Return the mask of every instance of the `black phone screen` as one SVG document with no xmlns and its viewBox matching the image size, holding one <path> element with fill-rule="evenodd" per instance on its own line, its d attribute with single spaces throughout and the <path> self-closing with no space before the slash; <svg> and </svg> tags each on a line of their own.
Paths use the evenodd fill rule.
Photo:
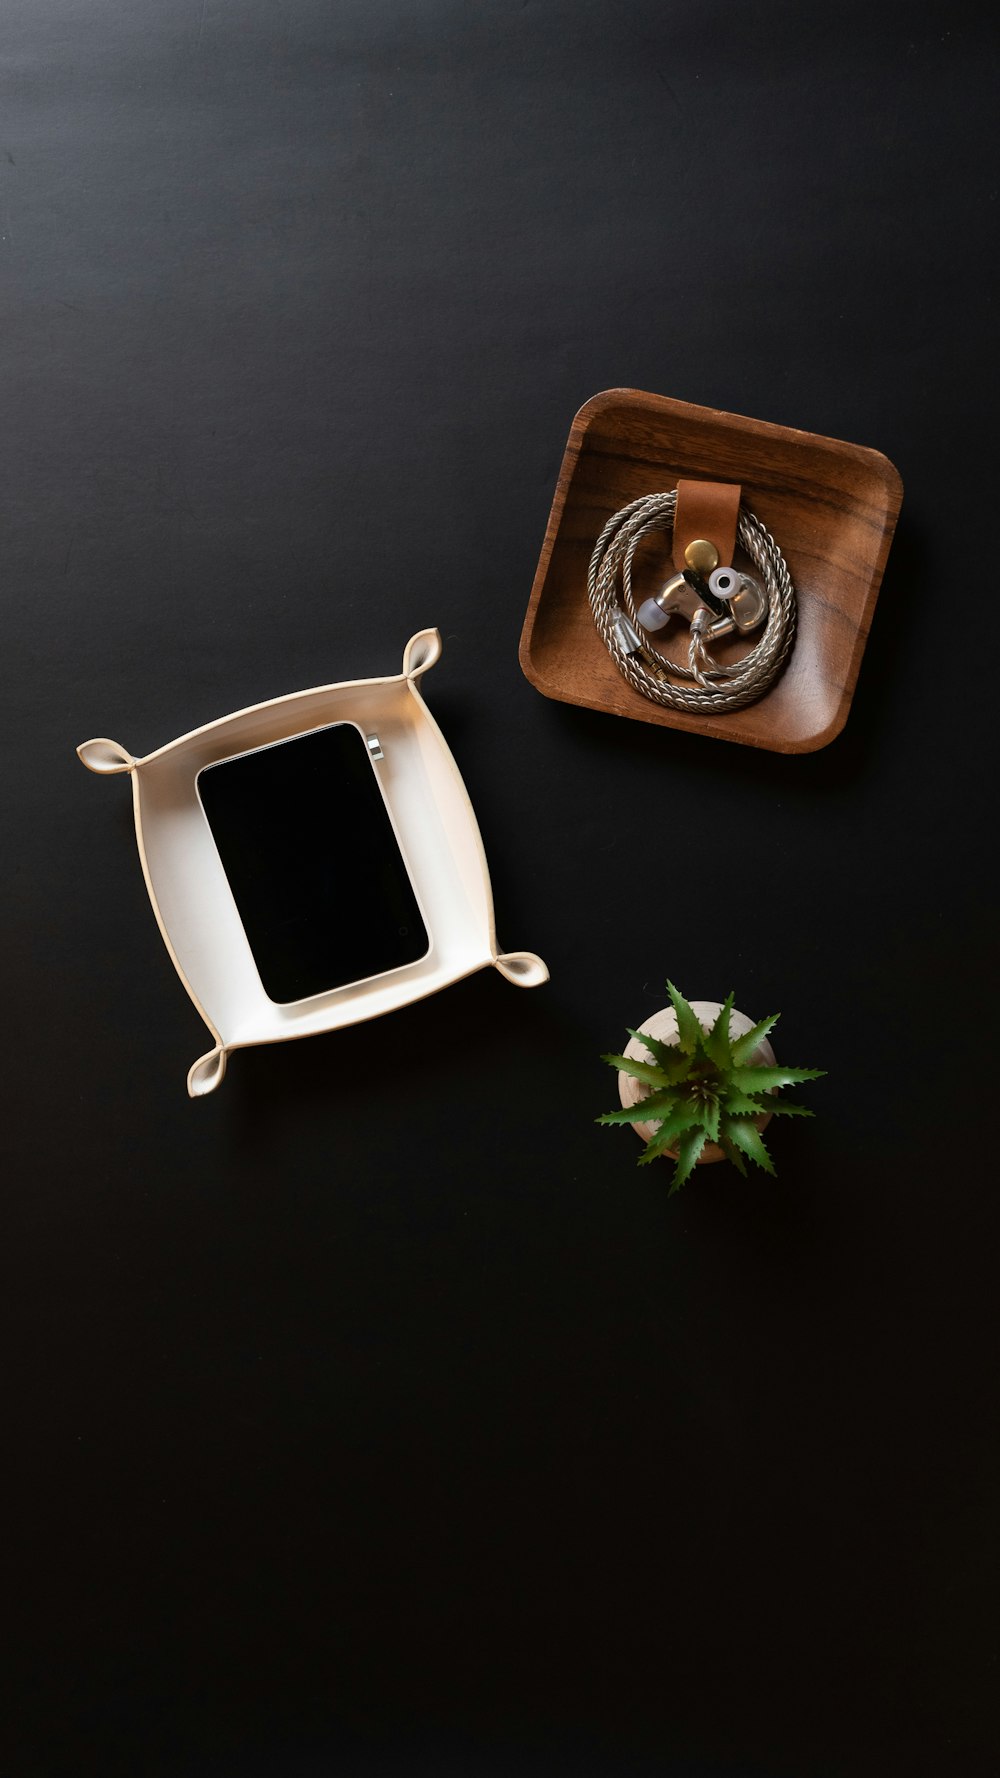
<svg viewBox="0 0 1000 1778">
<path fill-rule="evenodd" d="M 424 956 L 430 947 L 428 935 L 363 736 L 351 724 L 336 724 L 212 765 L 199 772 L 196 785 L 266 994 L 277 1003 L 286 1004 L 399 968 Z"/>
</svg>

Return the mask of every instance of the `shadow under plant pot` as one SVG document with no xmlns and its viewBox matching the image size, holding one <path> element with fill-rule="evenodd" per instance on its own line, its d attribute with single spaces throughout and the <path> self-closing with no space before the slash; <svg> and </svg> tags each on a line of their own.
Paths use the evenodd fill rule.
<svg viewBox="0 0 1000 1778">
<path fill-rule="evenodd" d="M 644 1020 L 638 1029 L 665 1044 L 675 1047 L 678 1039 L 678 1025 L 676 1011 L 670 1005 Z M 623 1108 L 640 1107 L 648 1091 L 641 1082 L 620 1070 L 618 1076 L 619 1097 Z M 694 1000 L 690 1005 L 704 1031 L 709 1032 L 722 1009 L 722 1003 Z M 753 1066 L 776 1066 L 776 1059 L 771 1045 L 765 1036 L 759 1042 L 748 1059 Z M 729 1032 L 731 1040 L 738 1039 L 753 1029 L 754 1021 L 738 1010 L 730 1013 Z M 623 1051 L 624 1057 L 638 1061 L 650 1058 L 639 1037 L 632 1036 Z M 716 1143 L 706 1142 L 697 1165 L 726 1160 L 724 1150 Z M 631 1124 L 644 1143 L 648 1143 L 659 1127 L 659 1121 L 643 1121 L 637 1119 Z M 759 1132 L 765 1129 L 772 1116 L 771 1112 L 754 1120 Z M 677 1160 L 676 1146 L 663 1150 L 664 1158 Z"/>
</svg>

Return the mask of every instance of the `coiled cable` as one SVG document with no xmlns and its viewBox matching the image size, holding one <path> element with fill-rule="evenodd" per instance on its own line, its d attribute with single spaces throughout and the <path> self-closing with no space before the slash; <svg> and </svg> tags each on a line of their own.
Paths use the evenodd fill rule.
<svg viewBox="0 0 1000 1778">
<path fill-rule="evenodd" d="M 796 621 L 796 598 L 788 567 L 773 537 L 748 507 L 740 505 L 737 538 L 760 574 L 766 591 L 768 611 L 761 636 L 752 649 L 734 665 L 722 667 L 705 656 L 700 637 L 693 635 L 688 667 L 664 660 L 640 631 L 631 582 L 634 553 L 652 533 L 672 532 L 677 496 L 673 491 L 641 497 L 615 513 L 603 529 L 592 555 L 588 572 L 588 596 L 596 628 L 624 678 L 637 691 L 661 705 L 690 713 L 719 712 L 738 709 L 756 701 L 769 689 L 783 668 L 792 647 Z M 712 685 L 712 677 L 724 677 L 725 685 Z M 693 681 L 690 685 L 676 683 L 676 678 Z"/>
</svg>

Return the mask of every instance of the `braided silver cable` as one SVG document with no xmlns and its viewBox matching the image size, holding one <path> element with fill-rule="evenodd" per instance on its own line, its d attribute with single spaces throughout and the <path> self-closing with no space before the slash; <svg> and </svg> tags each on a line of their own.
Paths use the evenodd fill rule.
<svg viewBox="0 0 1000 1778">
<path fill-rule="evenodd" d="M 762 634 L 753 648 L 734 665 L 722 667 L 708 657 L 700 637 L 692 637 L 687 666 L 664 660 L 640 631 L 631 580 L 635 550 L 656 531 L 672 532 L 677 498 L 675 491 L 641 497 L 615 513 L 605 526 L 594 549 L 588 571 L 588 596 L 596 628 L 625 679 L 636 691 L 662 705 L 690 713 L 736 710 L 759 699 L 776 680 L 792 648 L 796 619 L 796 598 L 788 567 L 772 535 L 744 504 L 739 509 L 738 539 L 763 579 L 769 609 Z M 641 647 L 631 653 L 620 629 L 625 615 Z M 711 685 L 708 676 L 726 678 L 725 686 Z M 695 681 L 689 686 L 674 682 L 678 679 Z"/>
</svg>

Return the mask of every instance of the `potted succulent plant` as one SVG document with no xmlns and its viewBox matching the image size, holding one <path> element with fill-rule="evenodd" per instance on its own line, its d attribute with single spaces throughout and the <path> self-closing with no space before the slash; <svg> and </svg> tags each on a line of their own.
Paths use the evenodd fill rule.
<svg viewBox="0 0 1000 1778">
<path fill-rule="evenodd" d="M 618 1070 L 621 1108 L 597 1119 L 601 1124 L 630 1124 L 645 1141 L 640 1166 L 664 1155 L 677 1161 L 669 1190 L 671 1194 L 687 1181 L 696 1165 L 728 1158 L 745 1177 L 748 1158 L 773 1175 L 775 1170 L 761 1133 L 773 1114 L 811 1116 L 811 1110 L 779 1098 L 780 1088 L 820 1077 L 824 1070 L 780 1066 L 767 1038 L 779 1015 L 772 1015 L 756 1023 L 734 1009 L 732 993 L 724 1003 L 688 1002 L 670 982 L 666 983 L 672 1004 L 630 1032 L 630 1041 L 623 1054 L 609 1054 L 601 1058 Z"/>
</svg>

